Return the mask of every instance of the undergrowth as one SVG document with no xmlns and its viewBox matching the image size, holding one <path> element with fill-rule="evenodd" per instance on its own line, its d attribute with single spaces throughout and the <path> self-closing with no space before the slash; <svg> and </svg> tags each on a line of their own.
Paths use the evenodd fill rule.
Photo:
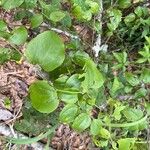
<svg viewBox="0 0 150 150">
<path fill-rule="evenodd" d="M 27 101 L 29 107 L 24 106 L 23 113 L 24 119 L 15 123 L 16 129 L 26 133 L 38 134 L 42 132 L 47 132 L 33 139 L 21 140 L 23 139 L 9 139 L 11 143 L 21 144 L 25 144 L 37 141 L 45 137 L 53 131 L 44 127 L 47 123 L 56 126 L 60 123 L 68 124 L 73 129 L 78 132 L 89 132 L 95 146 L 105 150 L 107 149 L 122 150 L 149 150 L 149 124 L 150 104 L 149 102 L 150 92 L 150 15 L 149 2 L 145 0 L 118 0 L 114 1 L 104 0 L 101 5 L 98 0 L 53 0 L 49 1 L 39 0 L 0 0 L 1 9 L 12 12 L 14 20 L 23 23 L 12 28 L 1 17 L 0 22 L 0 37 L 4 39 L 9 43 L 9 47 L 0 47 L 0 63 L 2 64 L 10 60 L 19 63 L 21 59 L 26 60 L 32 64 L 40 66 L 42 72 L 48 76 L 41 77 L 29 87 L 29 96 Z M 95 58 L 92 48 L 99 33 L 101 36 L 101 46 L 99 56 Z M 68 41 L 64 39 L 64 33 L 60 36 L 58 29 L 65 31 L 75 36 L 70 36 Z M 90 31 L 90 38 L 87 39 L 88 34 L 82 35 L 82 30 L 77 32 L 77 27 Z M 26 48 L 23 53 L 18 50 L 24 43 Z M 34 125 L 34 120 L 43 120 L 38 122 Z M 99 20 L 99 12 L 102 12 L 102 16 Z"/>
</svg>

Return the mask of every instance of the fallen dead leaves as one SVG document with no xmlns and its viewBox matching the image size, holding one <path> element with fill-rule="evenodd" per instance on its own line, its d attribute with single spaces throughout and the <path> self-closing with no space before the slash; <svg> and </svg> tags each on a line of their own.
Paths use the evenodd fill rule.
<svg viewBox="0 0 150 150">
<path fill-rule="evenodd" d="M 28 86 L 37 79 L 34 71 L 32 71 L 31 67 L 28 63 L 24 62 L 21 63 L 23 64 L 18 64 L 15 62 L 9 62 L 1 66 L 0 67 L 0 108 L 5 109 L 5 104 L 6 97 L 10 99 L 11 103 L 9 110 L 12 114 L 18 118 L 19 115 L 20 117 L 21 110 L 23 103 L 23 99 L 27 96 Z M 1 121 L 1 117 L 0 119 Z"/>
<path fill-rule="evenodd" d="M 51 144 L 54 149 L 59 150 L 89 150 L 89 146 L 91 142 L 90 140 L 91 140 L 88 134 L 86 133 L 79 134 L 71 129 L 70 129 L 68 125 L 62 125 L 64 124 L 60 125 L 55 134 L 55 135 L 52 140 Z"/>
</svg>

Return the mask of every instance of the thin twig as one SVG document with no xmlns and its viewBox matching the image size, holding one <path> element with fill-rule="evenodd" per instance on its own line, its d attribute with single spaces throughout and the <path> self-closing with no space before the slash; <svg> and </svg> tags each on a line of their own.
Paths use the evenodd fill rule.
<svg viewBox="0 0 150 150">
<path fill-rule="evenodd" d="M 60 30 L 62 29 L 54 28 L 50 27 L 48 24 L 44 23 L 40 26 L 45 27 L 57 33 L 66 35 L 67 36 L 73 39 L 75 39 L 82 40 L 77 36 L 72 34 L 66 31 Z"/>
<path fill-rule="evenodd" d="M 100 24 L 100 29 L 101 31 L 98 35 L 95 43 L 93 48 L 92 48 L 95 54 L 95 57 L 98 57 L 99 52 L 101 48 L 101 44 L 102 40 L 101 38 L 102 26 L 102 19 L 103 5 L 103 0 L 100 0 L 99 4 L 100 2 L 100 9 L 98 17 L 98 20 Z"/>
</svg>

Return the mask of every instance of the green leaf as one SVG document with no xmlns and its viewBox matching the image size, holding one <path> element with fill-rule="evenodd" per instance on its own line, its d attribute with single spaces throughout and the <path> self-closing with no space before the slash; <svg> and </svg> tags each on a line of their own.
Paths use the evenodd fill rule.
<svg viewBox="0 0 150 150">
<path fill-rule="evenodd" d="M 9 38 L 9 42 L 16 45 L 20 45 L 25 43 L 28 36 L 28 33 L 25 27 L 20 27 L 16 29 L 14 29 L 12 33 L 13 33 Z"/>
<path fill-rule="evenodd" d="M 27 49 L 25 53 L 26 56 L 29 61 L 34 64 L 39 64 L 44 70 L 49 72 L 55 69 L 60 66 L 63 62 L 65 58 L 64 44 L 57 34 L 53 32 L 49 31 L 46 31 L 40 34 L 30 41 L 28 45 L 27 44 Z"/>
<path fill-rule="evenodd" d="M 110 18 L 110 23 L 107 23 L 108 28 L 112 33 L 115 29 L 116 30 L 119 25 L 119 24 L 121 21 L 122 14 L 120 10 L 118 9 L 111 9 L 107 10 L 108 15 Z"/>
<path fill-rule="evenodd" d="M 45 113 L 50 113 L 52 112 L 58 107 L 59 103 L 59 102 L 56 91 L 55 90 L 51 85 L 49 85 L 47 81 L 37 81 L 31 85 L 29 89 L 30 96 L 31 102 L 33 107 L 40 112 Z"/>
<path fill-rule="evenodd" d="M 112 96 L 115 96 L 116 92 L 123 87 L 123 84 L 117 79 L 119 78 L 115 76 L 114 79 L 112 87 L 110 91 L 111 91 Z"/>
<path fill-rule="evenodd" d="M 90 88 L 91 89 L 97 89 L 101 87 L 104 83 L 105 80 L 103 76 L 99 70 L 98 70 L 96 65 L 86 53 L 82 52 L 78 52 L 80 51 L 76 52 L 75 57 L 74 55 L 75 59 L 75 60 L 79 65 L 84 66 L 83 71 L 84 69 L 84 73 L 80 75 L 80 79 L 84 79 L 83 80 L 81 84 L 82 89 L 83 87 L 83 92 L 88 92 Z"/>
<path fill-rule="evenodd" d="M 122 111 L 122 112 L 126 118 L 128 122 L 130 121 L 134 122 L 132 121 L 136 121 L 142 118 L 143 117 L 143 113 L 140 109 L 130 108 L 126 108 L 126 109 Z"/>
<path fill-rule="evenodd" d="M 67 103 L 76 103 L 78 100 L 78 95 L 77 91 L 76 91 L 69 89 L 64 89 L 63 91 L 58 93 L 59 99 L 64 102 Z"/>
<path fill-rule="evenodd" d="M 0 46 L 0 64 L 2 64 L 8 60 L 10 59 L 10 50 L 6 48 L 1 48 Z"/>
<path fill-rule="evenodd" d="M 8 39 L 10 36 L 11 35 L 7 32 L 5 31 L 1 31 L 0 29 L 0 37 L 5 38 L 3 39 Z"/>
<path fill-rule="evenodd" d="M 111 137 L 110 133 L 107 129 L 103 128 L 101 128 L 100 131 L 100 136 L 105 139 L 109 139 Z"/>
<path fill-rule="evenodd" d="M 117 120 L 120 120 L 122 116 L 121 113 L 126 107 L 127 106 L 116 106 L 114 112 L 112 116 Z"/>
<path fill-rule="evenodd" d="M 64 12 L 60 11 L 55 11 L 51 13 L 50 16 L 50 20 L 52 20 L 54 22 L 58 22 L 62 20 L 66 15 Z"/>
<path fill-rule="evenodd" d="M 40 27 L 40 25 L 43 21 L 43 15 L 39 14 L 35 14 L 31 19 L 31 27 L 33 28 L 37 28 L 39 25 Z"/>
<path fill-rule="evenodd" d="M 143 8 L 140 6 L 136 7 L 136 9 L 134 11 L 137 16 L 140 17 L 143 15 Z"/>
<path fill-rule="evenodd" d="M 125 17 L 124 21 L 127 26 L 129 23 L 134 21 L 136 17 L 134 13 L 131 13 Z"/>
<path fill-rule="evenodd" d="M 1 18 L 0 20 L 0 31 L 6 31 L 7 29 L 7 25 Z"/>
<path fill-rule="evenodd" d="M 90 127 L 90 133 L 95 136 L 100 134 L 101 125 L 101 121 L 98 119 L 93 119 L 93 120 Z"/>
<path fill-rule="evenodd" d="M 62 122 L 67 123 L 73 122 L 77 114 L 78 110 L 78 106 L 74 104 L 70 104 L 66 105 L 60 113 L 60 116 L 59 117 Z"/>
<path fill-rule="evenodd" d="M 79 80 L 79 75 L 77 74 L 73 74 L 75 75 L 72 75 L 69 79 L 68 76 L 63 76 L 59 78 L 56 81 L 55 79 L 54 86 L 57 88 L 59 99 L 66 103 L 76 103 L 78 100 L 78 93 L 80 93 L 80 90 L 79 92 L 81 82 Z"/>
<path fill-rule="evenodd" d="M 71 27 L 72 23 L 72 19 L 69 13 L 67 12 L 65 12 L 65 17 L 59 22 L 65 27 Z"/>
<path fill-rule="evenodd" d="M 139 63 L 143 63 L 147 61 L 147 59 L 145 58 L 140 58 L 135 62 Z"/>
<path fill-rule="evenodd" d="M 35 6 L 36 8 L 37 0 L 24 0 L 23 6 L 27 9 L 33 9 Z"/>
<path fill-rule="evenodd" d="M 126 118 L 128 122 L 131 122 L 132 120 L 132 122 L 140 120 L 143 116 L 143 114 L 142 110 L 133 108 L 128 108 L 124 110 L 122 111 L 124 112 L 122 112 Z M 128 130 L 133 130 L 131 131 L 140 130 L 146 129 L 148 124 L 147 120 L 145 120 L 140 123 L 133 125 L 135 126 L 128 127 Z"/>
<path fill-rule="evenodd" d="M 83 87 L 83 92 L 87 92 L 90 88 L 97 89 L 101 87 L 104 83 L 104 78 L 103 76 L 97 68 L 95 63 L 92 61 L 86 61 L 85 68 L 84 66 L 85 72 L 85 73 L 80 76 L 83 77 L 84 77 L 84 80 L 81 84 L 82 89 Z"/>
<path fill-rule="evenodd" d="M 150 83 L 150 69 L 144 68 L 142 71 L 142 73 L 140 77 L 140 78 L 143 82 L 147 84 Z"/>
<path fill-rule="evenodd" d="M 118 3 L 120 8 L 127 8 L 131 6 L 131 0 L 119 0 Z"/>
<path fill-rule="evenodd" d="M 72 6 L 73 4 L 72 12 L 75 17 L 79 20 L 84 21 L 90 21 L 92 17 L 92 15 L 97 13 L 99 11 L 99 7 L 98 3 L 95 2 L 91 0 L 85 0 L 87 1 L 79 0 L 71 0 Z"/>
<path fill-rule="evenodd" d="M 140 82 L 140 81 L 137 76 L 134 75 L 130 72 L 126 72 L 125 75 L 125 77 L 128 83 L 133 86 L 137 86 Z"/>
<path fill-rule="evenodd" d="M 119 148 L 119 150 L 131 150 L 131 149 L 134 144 L 136 139 L 134 138 L 124 138 L 126 139 L 122 139 L 118 140 Z"/>
<path fill-rule="evenodd" d="M 16 50 L 15 49 L 3 48 L 0 47 L 0 64 L 2 64 L 8 61 L 8 60 L 12 60 L 19 61 L 21 58 L 21 54 Z"/>
<path fill-rule="evenodd" d="M 79 90 L 79 89 L 81 85 L 81 81 L 79 79 L 79 74 L 75 74 L 71 76 L 66 82 L 66 86 L 72 89 Z"/>
<path fill-rule="evenodd" d="M 135 98 L 138 99 L 136 98 L 141 98 L 146 96 L 148 91 L 144 88 L 142 88 L 138 89 L 135 93 Z"/>
<path fill-rule="evenodd" d="M 89 115 L 85 113 L 81 113 L 80 115 L 76 117 L 72 126 L 74 129 L 80 132 L 81 132 L 88 128 L 91 124 L 91 119 Z"/>
<path fill-rule="evenodd" d="M 7 10 L 9 10 L 20 6 L 24 1 L 25 0 L 2 0 L 1 3 L 2 7 Z"/>
<path fill-rule="evenodd" d="M 125 52 L 120 53 L 116 53 L 114 52 L 113 54 L 115 58 L 116 58 L 119 63 L 125 64 L 127 60 L 127 53 Z"/>
<path fill-rule="evenodd" d="M 93 14 L 94 14 L 98 13 L 100 8 L 99 7 L 98 3 L 95 2 L 91 0 L 86 0 L 85 3 L 91 7 L 90 10 Z"/>
<path fill-rule="evenodd" d="M 106 147 L 108 147 L 108 140 L 105 140 L 101 139 L 100 141 L 99 137 L 96 137 L 96 135 L 93 139 L 94 144 L 98 147 L 103 147 L 101 148 Z"/>
</svg>

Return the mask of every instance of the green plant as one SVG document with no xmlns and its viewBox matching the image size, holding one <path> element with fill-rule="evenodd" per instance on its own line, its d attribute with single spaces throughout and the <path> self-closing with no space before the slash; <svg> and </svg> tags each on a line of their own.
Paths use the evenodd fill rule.
<svg viewBox="0 0 150 150">
<path fill-rule="evenodd" d="M 45 126 L 38 126 L 42 123 L 49 124 L 50 117 L 57 122 L 53 124 L 65 123 L 78 132 L 88 131 L 95 145 L 103 149 L 125 150 L 138 149 L 140 143 L 144 143 L 146 148 L 146 139 L 143 135 L 148 128 L 149 106 L 149 97 L 150 71 L 149 67 L 150 59 L 150 45 L 149 30 L 150 24 L 149 9 L 142 4 L 146 1 L 139 0 L 139 1 L 124 0 L 112 1 L 107 0 L 103 2 L 103 10 L 100 10 L 102 7 L 97 0 L 62 0 L 64 1 L 56 0 L 49 1 L 43 0 L 11 0 L 13 1 L 2 0 L 0 6 L 6 10 L 14 10 L 14 20 L 23 22 L 26 21 L 23 25 L 11 27 L 4 20 L 0 19 L 0 37 L 8 42 L 8 46 L 0 48 L 0 65 L 10 60 L 18 62 L 23 57 L 34 65 L 38 65 L 42 72 L 46 73 L 47 78 L 42 77 L 30 85 L 29 90 L 29 102 L 33 108 L 23 111 L 24 118 L 15 124 L 16 129 L 29 133 L 34 133 L 47 132 L 39 137 L 31 139 L 9 139 L 11 143 L 22 144 L 28 144 L 39 140 L 46 137 L 54 131 L 53 128 L 48 130 L 42 130 Z M 57 34 L 55 31 L 62 29 L 75 34 L 75 30 L 76 26 L 83 27 L 93 33 L 93 42 L 95 33 L 101 33 L 101 44 L 108 45 L 108 53 L 101 52 L 98 58 L 91 57 L 91 43 L 86 43 L 84 39 L 80 39 L 80 36 L 74 39 L 72 38 L 66 41 L 59 34 L 62 33 L 67 33 L 62 31 Z M 26 43 L 23 54 L 18 50 Z M 90 54 L 86 52 L 87 45 L 90 45 Z M 102 11 L 100 19 L 96 16 Z M 57 111 L 58 115 L 54 115 Z M 37 121 L 34 125 L 35 119 Z"/>
</svg>

